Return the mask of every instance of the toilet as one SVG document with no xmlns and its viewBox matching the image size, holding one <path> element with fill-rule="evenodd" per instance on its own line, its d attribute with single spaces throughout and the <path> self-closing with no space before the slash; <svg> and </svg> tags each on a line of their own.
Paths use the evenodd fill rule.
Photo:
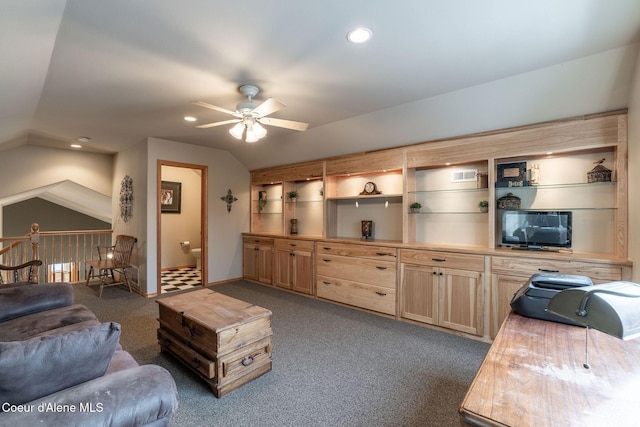
<svg viewBox="0 0 640 427">
<path fill-rule="evenodd" d="M 201 248 L 191 248 L 191 244 L 190 241 L 184 241 L 179 243 L 182 249 L 183 253 L 191 253 L 189 254 L 196 258 L 196 269 L 200 271 L 201 269 Z"/>
<path fill-rule="evenodd" d="M 195 257 L 196 259 L 196 268 L 197 270 L 201 270 L 201 248 L 195 248 L 191 250 L 191 255 Z"/>
</svg>

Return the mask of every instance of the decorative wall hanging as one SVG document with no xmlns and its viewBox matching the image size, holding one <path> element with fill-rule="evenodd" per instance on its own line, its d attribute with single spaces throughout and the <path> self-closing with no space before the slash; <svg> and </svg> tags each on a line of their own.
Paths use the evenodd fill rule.
<svg viewBox="0 0 640 427">
<path fill-rule="evenodd" d="M 133 181 L 131 177 L 126 174 L 121 183 L 120 200 L 120 214 L 122 219 L 125 223 L 129 221 L 132 217 L 133 209 Z"/>
<path fill-rule="evenodd" d="M 237 198 L 232 195 L 232 192 L 230 188 L 225 196 L 221 197 L 221 200 L 225 201 L 227 205 L 227 212 L 230 213 L 232 207 L 232 203 L 238 200 Z"/>
<path fill-rule="evenodd" d="M 161 210 L 162 213 L 181 213 L 181 183 L 179 182 L 161 181 L 161 192 L 160 196 Z"/>
</svg>

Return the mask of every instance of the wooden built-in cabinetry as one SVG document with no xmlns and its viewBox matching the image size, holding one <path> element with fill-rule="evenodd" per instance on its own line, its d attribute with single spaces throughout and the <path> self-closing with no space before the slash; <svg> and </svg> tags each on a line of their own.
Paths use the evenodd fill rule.
<svg viewBox="0 0 640 427">
<path fill-rule="evenodd" d="M 316 243 L 316 263 L 317 267 L 316 284 L 318 297 L 390 315 L 396 315 L 396 271 L 397 249 L 388 247 L 354 244 L 334 243 L 325 241 Z"/>
<path fill-rule="evenodd" d="M 313 281 L 314 242 L 307 240 L 281 239 L 275 239 L 275 259 L 274 284 L 279 287 L 307 294 L 313 294 Z"/>
<path fill-rule="evenodd" d="M 251 232 L 245 235 L 244 277 L 266 283 L 273 281 L 276 286 L 411 321 L 445 328 L 488 339 L 493 338 L 510 308 L 508 304 L 514 292 L 534 273 L 546 271 L 590 276 L 595 283 L 631 278 L 631 263 L 628 257 L 627 131 L 625 111 L 617 111 L 382 150 L 253 171 L 251 175 Z M 513 251 L 502 239 L 502 213 L 497 200 L 510 193 L 521 199 L 521 210 L 573 212 L 573 247 L 556 252 Z M 536 185 L 506 187 L 501 175 L 505 164 L 519 164 L 538 173 Z M 599 162 L 611 171 L 611 182 L 588 182 L 587 173 Z M 315 256 L 307 248 L 300 257 L 289 245 L 296 240 L 315 241 Z M 373 221 L 373 239 L 361 240 L 362 220 Z M 374 182 L 379 193 L 362 195 L 366 182 Z M 269 242 L 257 243 L 254 238 L 271 239 L 271 255 L 267 254 Z M 298 234 L 291 234 L 291 219 L 297 219 Z M 409 208 L 414 201 L 423 205 L 418 213 Z M 286 196 L 291 190 L 299 193 L 295 202 Z M 488 201 L 488 210 L 480 210 L 479 201 Z M 272 255 L 273 275 L 267 265 Z M 311 270 L 311 286 L 306 279 Z"/>
<path fill-rule="evenodd" d="M 431 324 L 475 335 L 483 335 L 483 315 L 484 289 L 483 282 L 485 267 L 485 257 L 481 255 L 460 254 L 448 252 L 424 250 L 400 249 L 401 275 L 401 317 L 412 320 Z"/>
<path fill-rule="evenodd" d="M 253 236 L 245 236 L 243 240 L 243 277 L 267 284 L 272 284 L 272 268 L 273 246 L 273 239 Z"/>
</svg>

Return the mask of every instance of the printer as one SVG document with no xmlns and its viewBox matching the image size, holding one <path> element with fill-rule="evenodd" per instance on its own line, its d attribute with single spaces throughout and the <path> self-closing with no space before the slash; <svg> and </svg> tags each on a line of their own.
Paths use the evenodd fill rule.
<svg viewBox="0 0 640 427">
<path fill-rule="evenodd" d="M 573 325 L 578 325 L 577 323 L 547 311 L 549 301 L 557 294 L 563 290 L 570 288 L 593 285 L 591 279 L 585 276 L 542 273 L 535 274 L 513 295 L 510 305 L 514 312 L 523 316 Z"/>
</svg>

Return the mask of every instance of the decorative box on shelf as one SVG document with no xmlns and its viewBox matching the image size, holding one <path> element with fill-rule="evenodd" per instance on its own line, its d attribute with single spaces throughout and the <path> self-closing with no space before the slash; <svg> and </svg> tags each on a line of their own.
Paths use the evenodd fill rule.
<svg viewBox="0 0 640 427">
<path fill-rule="evenodd" d="M 521 205 L 521 199 L 511 193 L 509 193 L 502 197 L 497 200 L 497 205 L 498 209 L 520 209 Z"/>
<path fill-rule="evenodd" d="M 590 171 L 587 174 L 588 183 L 603 182 L 610 182 L 611 180 L 612 171 L 601 164 L 606 160 L 602 159 L 602 160 L 598 161 L 596 166 Z"/>
</svg>

